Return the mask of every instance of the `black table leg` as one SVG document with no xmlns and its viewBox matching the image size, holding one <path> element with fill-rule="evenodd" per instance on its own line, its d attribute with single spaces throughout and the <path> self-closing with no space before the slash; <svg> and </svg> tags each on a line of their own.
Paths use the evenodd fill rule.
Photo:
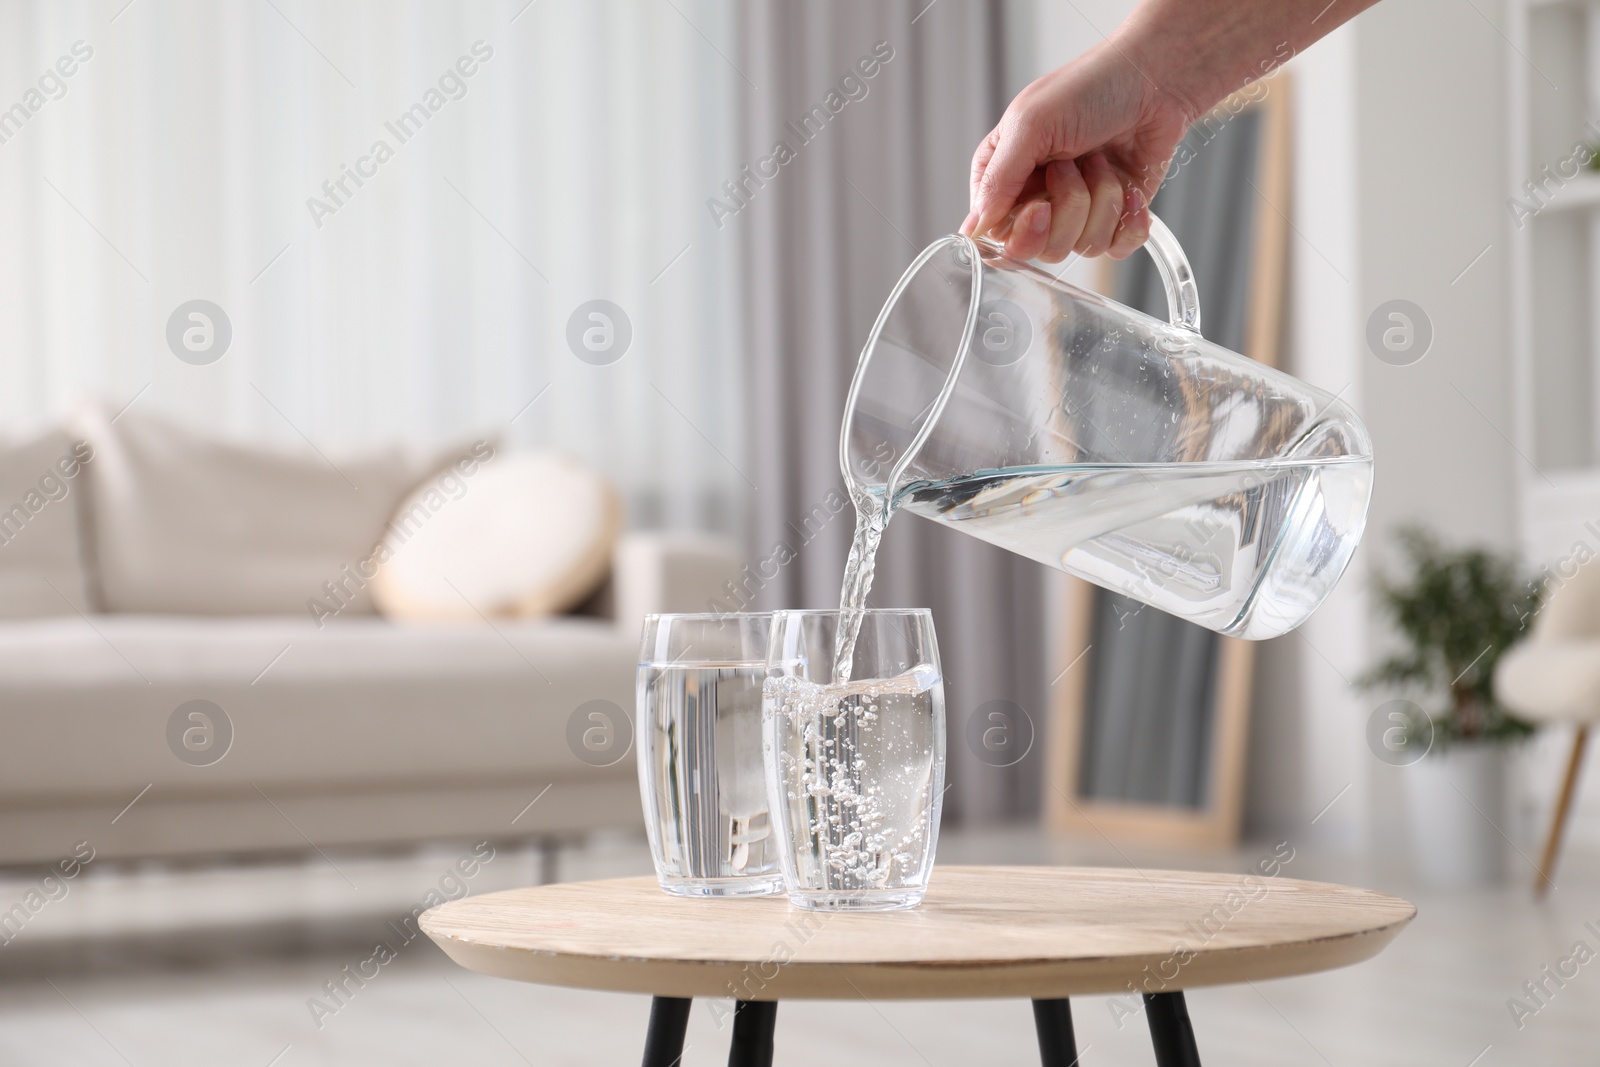
<svg viewBox="0 0 1600 1067">
<path fill-rule="evenodd" d="M 1069 1000 L 1065 998 L 1055 999 L 1034 999 L 1032 1003 L 1041 1058 L 1042 1067 L 1076 1067 L 1078 1058 Z"/>
<path fill-rule="evenodd" d="M 685 1036 L 693 999 L 656 996 L 652 1002 L 642 1067 L 678 1067 L 683 1054 Z"/>
<path fill-rule="evenodd" d="M 773 1059 L 775 1019 L 778 1005 L 776 1001 L 741 1001 L 736 1001 L 733 1033 L 728 1062 L 729 1067 L 771 1067 Z"/>
<path fill-rule="evenodd" d="M 1194 1035 L 1182 990 L 1167 993 L 1147 994 L 1143 997 L 1158 1067 L 1201 1067 Z"/>
</svg>

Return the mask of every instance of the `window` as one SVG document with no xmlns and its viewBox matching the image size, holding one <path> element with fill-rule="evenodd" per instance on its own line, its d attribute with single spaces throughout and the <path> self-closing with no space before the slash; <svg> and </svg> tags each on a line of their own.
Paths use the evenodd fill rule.
<svg viewBox="0 0 1600 1067">
<path fill-rule="evenodd" d="M 730 1 L 682 0 L 620 3 L 553 0 L 400 5 L 290 0 L 228 5 L 62 5 L 38 0 L 0 8 L 0 220 L 0 413 L 11 425 L 56 414 L 85 392 L 116 408 L 131 401 L 216 430 L 328 449 L 403 441 L 430 445 L 498 431 L 513 446 L 556 445 L 589 460 L 617 481 L 638 524 L 732 526 L 745 485 L 734 464 L 741 440 L 734 235 L 713 227 L 704 203 L 736 168 Z M 190 300 L 214 302 L 232 327 L 228 349 L 213 363 L 185 362 L 168 349 L 168 320 Z"/>
</svg>

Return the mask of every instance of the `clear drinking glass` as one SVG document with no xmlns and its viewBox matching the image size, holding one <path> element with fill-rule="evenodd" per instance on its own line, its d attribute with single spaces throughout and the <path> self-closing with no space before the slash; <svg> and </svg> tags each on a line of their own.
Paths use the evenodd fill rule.
<svg viewBox="0 0 1600 1067">
<path fill-rule="evenodd" d="M 839 611 L 783 611 L 774 614 L 763 703 L 763 750 L 786 887 L 792 904 L 808 909 L 877 910 L 916 906 L 924 895 L 934 858 L 944 786 L 946 708 L 932 618 L 928 610 L 866 610 L 857 639 L 850 681 L 839 685 L 834 677 L 834 653 L 841 615 Z"/>
<path fill-rule="evenodd" d="M 685 896 L 724 897 L 777 893 L 783 885 L 771 824 L 761 749 L 761 704 L 771 617 L 765 613 L 649 615 L 644 624 L 637 680 L 638 767 L 647 831 L 661 886 L 668 893 Z"/>
</svg>

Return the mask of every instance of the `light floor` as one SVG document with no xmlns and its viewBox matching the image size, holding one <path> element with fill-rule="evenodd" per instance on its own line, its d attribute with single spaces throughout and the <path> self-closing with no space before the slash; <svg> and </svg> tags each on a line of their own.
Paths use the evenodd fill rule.
<svg viewBox="0 0 1600 1067">
<path fill-rule="evenodd" d="M 647 998 L 529 986 L 484 978 L 457 969 L 426 941 L 414 941 L 319 1029 L 306 1003 L 340 967 L 368 956 L 386 918 L 405 913 L 463 849 L 436 849 L 404 857 L 341 857 L 298 864 L 180 872 L 101 865 L 0 950 L 0 1064 L 145 1065 L 409 1065 L 624 1064 L 638 1062 L 648 1008 Z M 1600 957 L 1583 966 L 1519 1030 L 1506 1005 L 1546 964 L 1554 968 L 1581 941 L 1600 953 L 1600 885 L 1600 856 L 1570 856 L 1551 901 L 1533 906 L 1522 873 L 1502 890 L 1451 894 L 1424 892 L 1354 861 L 1298 854 L 1285 875 L 1360 882 L 1411 896 L 1421 915 L 1382 956 L 1363 965 L 1323 975 L 1188 993 L 1203 1058 L 1208 1065 L 1439 1065 L 1447 1067 L 1600 1063 Z M 784 1003 L 777 1024 L 777 1064 L 1037 1064 L 1028 1003 L 1004 1001 Z M 1022 831 L 947 834 L 939 854 L 947 862 L 1086 863 L 1244 870 L 1271 844 L 1224 856 L 1121 854 Z M 1073 1004 L 1084 1064 L 1109 1066 L 1153 1063 L 1143 1019 L 1117 1021 L 1106 998 L 1079 998 Z M 563 879 L 644 872 L 648 864 L 638 842 L 614 839 L 562 854 Z M 729 1033 L 721 1005 L 700 1001 L 692 1017 L 685 1067 L 724 1063 Z M 534 854 L 502 851 L 472 882 L 474 892 L 531 882 L 538 863 Z M 0 901 L 19 899 L 27 883 L 0 881 Z"/>
</svg>

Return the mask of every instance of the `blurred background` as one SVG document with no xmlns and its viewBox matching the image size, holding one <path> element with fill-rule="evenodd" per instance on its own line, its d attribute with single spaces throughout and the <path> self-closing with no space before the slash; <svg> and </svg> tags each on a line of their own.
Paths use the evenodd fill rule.
<svg viewBox="0 0 1600 1067">
<path fill-rule="evenodd" d="M 1119 0 L 910 0 L 879 3 L 529 0 L 387 4 L 274 0 L 0 1 L 0 509 L 0 978 L 0 1057 L 9 1063 L 607 1062 L 636 1054 L 643 1000 L 503 984 L 454 970 L 421 941 L 350 998 L 323 988 L 426 896 L 649 871 L 632 771 L 632 677 L 639 619 L 646 611 L 833 606 L 850 536 L 836 441 L 849 373 L 881 302 L 916 252 L 964 218 L 970 153 L 1023 85 L 1102 40 L 1132 8 Z M 1600 790 L 1583 787 L 1583 723 L 1600 713 L 1600 604 L 1580 566 L 1600 551 L 1600 379 L 1593 371 L 1600 22 L 1587 0 L 1387 0 L 1300 56 L 1278 57 L 1242 112 L 1215 113 L 1165 195 L 1207 293 L 1227 294 L 1255 339 L 1217 337 L 1347 400 L 1372 430 L 1378 472 L 1365 541 L 1338 591 L 1302 630 L 1246 650 L 1206 645 L 1202 688 L 1131 721 L 1103 695 L 1113 644 L 1159 677 L 1176 669 L 1160 636 L 1123 637 L 1113 612 L 1063 575 L 909 517 L 889 527 L 874 603 L 933 608 L 949 681 L 950 783 L 941 860 L 1248 869 L 1287 842 L 1293 875 L 1356 882 L 1413 896 L 1423 915 L 1386 956 L 1356 972 L 1195 994 L 1202 1046 L 1234 1063 L 1580 1063 L 1592 1054 L 1600 980 L 1584 971 L 1551 997 L 1523 986 L 1571 952 L 1600 906 Z M 898 1064 L 1033 1055 L 1025 1007 L 962 1005 L 853 1005 L 786 1008 L 779 1030 L 812 1020 L 829 1048 Z M 1079 1030 L 1088 1063 L 1144 1063 L 1144 1037 L 1090 1002 Z M 1063 277 L 1133 301 L 1140 279 L 1075 261 Z M 1096 775 L 1106 722 L 1123 722 L 1123 786 Z M 1168 797 L 1129 786 L 1152 766 L 1192 783 Z M 714 1017 L 695 1016 L 690 1041 L 722 1048 Z"/>
</svg>

